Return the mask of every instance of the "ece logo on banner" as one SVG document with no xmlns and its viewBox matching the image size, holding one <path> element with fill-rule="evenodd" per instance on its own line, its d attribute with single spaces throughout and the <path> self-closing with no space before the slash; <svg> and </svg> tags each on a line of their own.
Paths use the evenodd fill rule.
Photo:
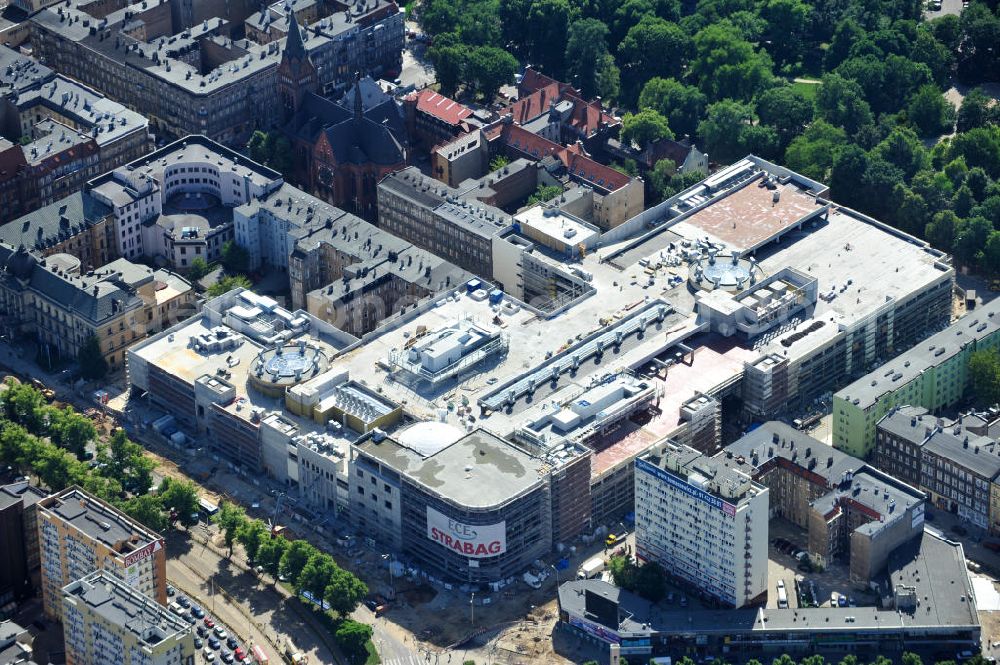
<svg viewBox="0 0 1000 665">
<path fill-rule="evenodd" d="M 475 558 L 483 558 L 503 554 L 506 550 L 506 534 L 505 521 L 488 525 L 471 525 L 452 520 L 443 514 L 428 506 L 427 511 L 427 537 L 431 540 L 451 549 L 464 556 Z"/>
</svg>

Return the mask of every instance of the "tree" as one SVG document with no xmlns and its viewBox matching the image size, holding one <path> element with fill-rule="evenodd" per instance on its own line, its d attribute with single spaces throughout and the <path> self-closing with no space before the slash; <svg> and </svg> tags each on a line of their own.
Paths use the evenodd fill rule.
<svg viewBox="0 0 1000 665">
<path fill-rule="evenodd" d="M 872 124 L 873 118 L 871 108 L 865 99 L 861 87 L 854 81 L 849 80 L 837 74 L 829 74 L 823 77 L 815 102 L 816 108 L 816 117 L 843 129 L 850 135 L 856 134 L 863 126 Z"/>
<path fill-rule="evenodd" d="M 927 152 L 917 135 L 910 129 L 906 127 L 897 127 L 892 130 L 887 137 L 871 151 L 872 158 L 880 158 L 897 167 L 901 170 L 906 181 L 912 179 L 917 172 L 929 166 L 929 161 Z"/>
<path fill-rule="evenodd" d="M 635 580 L 635 584 L 639 594 L 651 602 L 656 603 L 663 599 L 666 594 L 666 583 L 665 574 L 661 566 L 653 561 L 638 568 Z"/>
<path fill-rule="evenodd" d="M 265 148 L 265 142 L 267 135 L 266 131 L 256 130 L 252 134 L 247 146 L 251 159 L 260 164 L 264 164 L 268 157 Z"/>
<path fill-rule="evenodd" d="M 82 345 L 78 353 L 77 359 L 82 377 L 88 380 L 94 380 L 101 379 L 107 374 L 108 366 L 102 352 L 99 340 L 96 335 L 90 334 Z"/>
<path fill-rule="evenodd" d="M 324 598 L 331 610 L 335 611 L 342 617 L 347 617 L 353 612 L 368 593 L 368 587 L 358 578 L 350 572 L 338 567 L 334 572 L 324 592 Z"/>
<path fill-rule="evenodd" d="M 628 558 L 619 556 L 612 556 L 608 561 L 607 568 L 615 585 L 629 590 L 633 588 L 635 579 L 636 567 Z"/>
<path fill-rule="evenodd" d="M 828 180 L 836 151 L 849 142 L 845 131 L 822 120 L 815 120 L 802 134 L 791 141 L 786 150 L 785 163 L 787 167 L 808 177 L 822 181 Z"/>
<path fill-rule="evenodd" d="M 228 501 L 223 501 L 220 506 L 218 512 L 213 516 L 212 520 L 222 529 L 226 546 L 228 549 L 227 557 L 232 558 L 233 545 L 236 540 L 237 535 L 247 522 L 246 513 L 242 506 Z"/>
<path fill-rule="evenodd" d="M 963 156 L 970 170 L 980 166 L 991 179 L 1000 179 L 1000 126 L 990 125 L 990 126 L 974 128 L 953 137 L 950 144 L 949 156 L 953 159 L 959 156 Z"/>
<path fill-rule="evenodd" d="M 667 119 L 669 127 L 678 134 L 692 136 L 696 134 L 698 122 L 704 113 L 707 103 L 707 98 L 697 87 L 686 85 L 674 79 L 653 78 L 646 83 L 639 97 L 638 108 L 656 110 Z"/>
<path fill-rule="evenodd" d="M 565 56 L 568 80 L 582 92 L 585 98 L 591 98 L 597 94 L 597 78 L 598 66 L 608 54 L 607 40 L 608 28 L 603 22 L 594 18 L 582 18 L 569 25 Z"/>
<path fill-rule="evenodd" d="M 928 84 L 920 88 L 910 101 L 907 110 L 908 117 L 923 137 L 932 137 L 951 132 L 955 119 L 955 112 L 954 108 L 934 85 Z"/>
<path fill-rule="evenodd" d="M 294 582 L 308 561 L 317 551 L 313 546 L 306 541 L 302 540 L 296 540 L 291 542 L 281 557 L 279 565 L 279 577 Z"/>
<path fill-rule="evenodd" d="M 226 272 L 232 275 L 239 274 L 243 274 L 249 270 L 250 264 L 250 257 L 248 251 L 234 241 L 231 240 L 224 243 L 220 254 L 221 262 Z"/>
<path fill-rule="evenodd" d="M 766 90 L 759 95 L 756 101 L 756 110 L 760 123 L 771 126 L 777 131 L 783 146 L 787 146 L 812 120 L 814 111 L 813 104 L 802 92 L 790 86 L 781 86 Z"/>
<path fill-rule="evenodd" d="M 568 28 L 575 18 L 576 12 L 567 0 L 536 0 L 529 5 L 526 35 L 519 39 L 525 39 L 530 59 L 533 63 L 537 63 L 543 71 L 557 78 L 562 75 L 565 52 L 564 46 L 568 40 Z"/>
<path fill-rule="evenodd" d="M 765 37 L 771 45 L 770 53 L 780 65 L 794 64 L 801 58 L 807 33 L 812 21 L 812 8 L 801 0 L 769 0 L 760 8 L 760 15 L 767 25 Z"/>
<path fill-rule="evenodd" d="M 950 210 L 944 210 L 935 214 L 925 228 L 924 236 L 929 243 L 936 248 L 946 252 L 951 252 L 954 244 L 958 226 L 960 221 L 956 214 Z"/>
<path fill-rule="evenodd" d="M 982 251 L 985 246 L 990 234 L 994 230 L 993 225 L 989 220 L 981 217 L 973 217 L 965 220 L 960 220 L 956 228 L 955 239 L 952 251 L 955 260 L 959 263 L 973 268 L 978 266 L 982 259 Z"/>
<path fill-rule="evenodd" d="M 105 465 L 101 469 L 101 474 L 119 480 L 124 491 L 134 495 L 146 494 L 152 487 L 152 473 L 155 463 L 146 457 L 141 446 L 129 440 L 124 429 L 119 428 L 114 431 L 109 439 L 107 448 L 99 449 L 97 459 Z"/>
<path fill-rule="evenodd" d="M 838 24 L 824 56 L 823 66 L 826 71 L 832 71 L 851 56 L 853 50 L 867 38 L 867 33 L 854 18 L 846 18 Z"/>
<path fill-rule="evenodd" d="M 49 423 L 48 429 L 50 439 L 54 444 L 71 452 L 79 459 L 84 459 L 86 452 L 86 447 L 97 437 L 97 431 L 91 419 L 76 412 L 70 406 L 62 409 L 54 407 L 46 407 Z"/>
<path fill-rule="evenodd" d="M 338 567 L 328 554 L 314 550 L 309 559 L 293 581 L 293 586 L 297 593 L 308 592 L 314 601 L 323 604 L 326 590 L 332 581 Z"/>
<path fill-rule="evenodd" d="M 508 52 L 499 48 L 487 46 L 474 48 L 468 55 L 466 63 L 466 74 L 468 79 L 475 82 L 478 89 L 482 94 L 486 102 L 491 102 L 501 86 L 513 80 L 518 68 L 517 60 Z"/>
<path fill-rule="evenodd" d="M 526 202 L 526 207 L 530 207 L 542 203 L 547 202 L 560 195 L 563 191 L 562 187 L 541 184 L 532 195 L 530 195 Z"/>
<path fill-rule="evenodd" d="M 703 139 L 710 155 L 715 159 L 724 163 L 732 161 L 740 156 L 743 151 L 742 137 L 745 128 L 749 126 L 753 119 L 753 113 L 749 105 L 732 100 L 727 99 L 713 104 L 708 107 L 706 118 L 699 124 L 698 133 Z"/>
<path fill-rule="evenodd" d="M 436 39 L 435 43 L 427 52 L 427 57 L 435 65 L 435 74 L 442 93 L 446 95 L 453 95 L 462 81 L 466 63 L 467 50 L 462 44 L 438 44 L 442 37 L 446 37 L 450 35 L 441 35 Z"/>
<path fill-rule="evenodd" d="M 731 98 L 738 100 L 748 100 L 771 84 L 773 78 L 770 59 L 766 54 L 756 51 L 751 43 L 741 38 L 731 24 L 714 24 L 702 29 L 694 38 L 695 56 L 690 65 L 690 73 L 698 82 L 700 88 L 712 100 Z"/>
<path fill-rule="evenodd" d="M 635 114 L 626 114 L 622 121 L 621 139 L 626 145 L 634 143 L 643 148 L 654 142 L 664 138 L 670 139 L 674 138 L 666 119 L 657 111 L 650 109 L 645 109 Z"/>
<path fill-rule="evenodd" d="M 923 665 L 923 662 L 920 656 L 914 653 L 906 651 L 902 654 L 901 665 Z"/>
<path fill-rule="evenodd" d="M 188 268 L 188 277 L 193 280 L 198 280 L 205 276 L 209 271 L 209 267 L 206 261 L 201 257 L 197 257 L 192 260 Z"/>
<path fill-rule="evenodd" d="M 248 289 L 252 287 L 251 281 L 243 274 L 225 276 L 212 285 L 206 291 L 206 296 L 213 298 L 227 293 L 231 290 L 238 288 Z"/>
<path fill-rule="evenodd" d="M 164 477 L 158 492 L 163 502 L 164 508 L 174 515 L 185 526 L 192 526 L 198 522 L 199 500 L 196 486 L 190 481 L 185 481 Z"/>
<path fill-rule="evenodd" d="M 289 546 L 289 541 L 282 537 L 278 536 L 270 536 L 263 539 L 258 549 L 255 561 L 260 566 L 270 575 L 276 580 L 280 573 L 280 565 L 282 557 Z"/>
<path fill-rule="evenodd" d="M 368 625 L 347 618 L 336 628 L 335 638 L 338 645 L 347 657 L 353 661 L 361 660 L 367 650 L 367 645 L 372 636 L 372 628 Z"/>
<path fill-rule="evenodd" d="M 701 181 L 705 175 L 697 171 L 691 171 L 683 173 L 677 173 L 675 164 L 670 159 L 663 159 L 656 162 L 653 169 L 648 172 L 647 176 L 651 188 L 655 194 L 657 200 L 663 200 L 669 198 Z"/>
<path fill-rule="evenodd" d="M 957 132 L 965 132 L 975 128 L 986 126 L 992 117 L 991 100 L 980 88 L 975 88 L 967 93 L 963 99 L 957 115 Z"/>
<path fill-rule="evenodd" d="M 1000 231 L 992 231 L 989 235 L 985 246 L 983 250 L 983 256 L 981 264 L 983 271 L 992 277 L 1000 275 Z"/>
<path fill-rule="evenodd" d="M 150 529 L 157 532 L 164 531 L 168 525 L 168 518 L 164 515 L 162 503 L 160 497 L 150 494 L 134 497 L 122 503 L 119 507 L 128 515 Z"/>
<path fill-rule="evenodd" d="M 508 165 L 510 162 L 509 158 L 505 155 L 501 154 L 493 158 L 490 162 L 489 167 L 489 171 L 492 172 L 499 170 Z"/>
<path fill-rule="evenodd" d="M 613 101 L 619 99 L 621 86 L 619 69 L 615 63 L 614 57 L 609 53 L 605 53 L 598 62 L 595 78 L 596 93 L 601 97 L 602 101 Z"/>
<path fill-rule="evenodd" d="M 691 50 L 691 38 L 676 24 L 651 15 L 645 15 L 639 23 L 630 28 L 618 48 L 618 54 L 629 98 L 634 99 L 642 83 L 653 77 L 678 77 L 682 75 Z"/>
<path fill-rule="evenodd" d="M 1000 66 L 1000 53 L 996 47 L 1000 42 L 1000 20 L 985 2 L 977 2 L 971 4 L 963 11 L 959 20 L 961 33 L 959 50 L 958 77 L 969 84 L 997 80 Z"/>
<path fill-rule="evenodd" d="M 268 526 L 258 519 L 248 519 L 237 528 L 236 539 L 244 548 L 248 562 L 253 563 L 256 561 L 259 549 L 262 543 L 271 534 Z"/>
<path fill-rule="evenodd" d="M 6 382 L 6 386 L 0 397 L 4 408 L 4 414 L 7 419 L 25 427 L 32 433 L 39 434 L 44 433 L 46 412 L 44 397 L 40 391 L 27 384 L 17 383 L 11 378 Z"/>
<path fill-rule="evenodd" d="M 34 446 L 28 449 L 33 457 L 30 465 L 42 483 L 54 492 L 60 491 L 73 484 L 80 482 L 85 474 L 84 467 L 71 453 L 51 445 L 45 445 L 41 442 L 37 442 Z"/>
</svg>

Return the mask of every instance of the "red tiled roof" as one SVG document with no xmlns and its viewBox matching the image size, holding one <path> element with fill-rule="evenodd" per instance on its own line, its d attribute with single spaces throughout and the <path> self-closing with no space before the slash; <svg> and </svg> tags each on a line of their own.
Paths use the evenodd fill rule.
<svg viewBox="0 0 1000 665">
<path fill-rule="evenodd" d="M 487 137 L 491 139 L 499 137 L 510 147 L 532 158 L 540 160 L 548 156 L 554 156 L 562 162 L 573 179 L 591 184 L 595 187 L 613 191 L 630 183 L 630 177 L 612 168 L 599 163 L 587 156 L 581 147 L 576 144 L 566 147 L 532 133 L 514 124 L 502 124 L 487 130 Z"/>
<path fill-rule="evenodd" d="M 466 118 L 472 115 L 472 111 L 463 105 L 430 89 L 425 89 L 417 93 L 417 110 L 430 115 L 452 125 L 457 125 Z"/>
<path fill-rule="evenodd" d="M 560 101 L 560 83 L 553 82 L 514 102 L 510 109 L 516 123 L 524 124 L 547 112 L 551 103 Z"/>
<path fill-rule="evenodd" d="M 518 90 L 521 95 L 528 95 L 540 89 L 554 84 L 559 87 L 559 92 L 569 92 L 579 96 L 579 92 L 569 84 L 560 82 L 529 67 L 524 72 Z"/>
</svg>

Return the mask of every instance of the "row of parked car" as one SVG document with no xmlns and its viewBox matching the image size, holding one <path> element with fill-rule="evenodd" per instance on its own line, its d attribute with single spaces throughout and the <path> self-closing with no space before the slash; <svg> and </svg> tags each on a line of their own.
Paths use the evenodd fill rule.
<svg viewBox="0 0 1000 665">
<path fill-rule="evenodd" d="M 235 636 L 229 634 L 223 625 L 218 623 L 199 606 L 195 604 L 186 596 L 178 592 L 172 585 L 168 585 L 169 610 L 192 625 L 196 625 L 195 647 L 202 651 L 204 662 L 213 663 L 217 658 L 228 665 L 237 663 L 248 664 L 252 662 L 252 657 L 241 646 Z"/>
</svg>

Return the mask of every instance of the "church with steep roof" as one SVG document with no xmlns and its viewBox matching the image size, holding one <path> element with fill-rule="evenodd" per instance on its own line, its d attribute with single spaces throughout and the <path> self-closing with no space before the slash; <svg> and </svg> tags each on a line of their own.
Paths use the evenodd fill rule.
<svg viewBox="0 0 1000 665">
<path fill-rule="evenodd" d="M 403 108 L 371 78 L 357 76 L 354 83 L 340 99 L 332 100 L 320 95 L 316 68 L 305 47 L 305 36 L 291 12 L 288 38 L 278 70 L 278 87 L 282 110 L 282 130 L 291 143 L 294 154 L 294 171 L 292 176 L 298 185 L 329 203 L 369 220 L 375 220 L 377 183 L 385 176 L 407 166 L 408 149 Z"/>
</svg>

